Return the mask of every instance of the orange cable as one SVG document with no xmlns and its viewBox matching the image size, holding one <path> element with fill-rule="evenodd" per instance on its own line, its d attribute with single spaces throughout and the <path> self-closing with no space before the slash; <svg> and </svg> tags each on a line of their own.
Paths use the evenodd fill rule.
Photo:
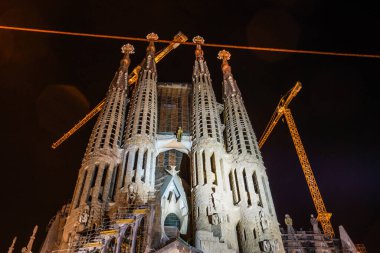
<svg viewBox="0 0 380 253">
<path fill-rule="evenodd" d="M 342 53 L 344 52 L 331 52 L 311 50 L 284 49 L 280 48 L 259 47 L 251 46 L 229 45 L 225 44 L 205 43 L 201 46 L 210 47 L 225 48 L 234 49 L 238 49 L 256 51 L 278 52 L 285 53 L 310 54 L 317 55 L 342 56 L 349 57 L 371 58 L 375 58 L 380 59 L 380 55 L 372 54 Z M 141 41 L 148 41 L 148 39 L 143 38 L 122 36 L 112 35 L 92 34 L 88 33 L 68 32 L 64 31 L 50 30 L 30 28 L 17 27 L 11 26 L 6 26 L 0 25 L 0 29 L 7 30 L 21 31 L 42 33 L 74 36 L 89 37 L 97 38 L 114 39 L 120 40 Z M 184 45 L 190 45 L 194 46 L 196 44 L 192 42 L 175 42 Z M 160 39 L 155 42 L 162 43 L 172 43 L 172 40 L 164 40 Z"/>
</svg>

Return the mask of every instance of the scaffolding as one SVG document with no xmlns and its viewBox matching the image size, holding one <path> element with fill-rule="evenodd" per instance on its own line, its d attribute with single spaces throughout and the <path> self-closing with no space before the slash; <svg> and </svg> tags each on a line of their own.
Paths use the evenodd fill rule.
<svg viewBox="0 0 380 253">
<path fill-rule="evenodd" d="M 156 199 L 154 193 L 149 193 L 147 197 L 139 200 L 132 204 L 128 204 L 124 206 L 119 206 L 116 211 L 110 217 L 105 214 L 99 225 L 83 230 L 76 239 L 70 243 L 68 249 L 53 251 L 53 253 L 96 253 L 105 252 L 134 253 L 143 253 L 148 244 L 148 227 L 151 222 L 148 216 L 154 211 Z"/>
</svg>

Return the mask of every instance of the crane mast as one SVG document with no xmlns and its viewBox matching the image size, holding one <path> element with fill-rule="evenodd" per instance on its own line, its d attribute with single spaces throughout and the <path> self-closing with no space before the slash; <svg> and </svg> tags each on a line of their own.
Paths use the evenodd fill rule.
<svg viewBox="0 0 380 253">
<path fill-rule="evenodd" d="M 84 125 L 98 113 L 100 112 L 104 105 L 106 100 L 105 98 L 94 108 L 82 119 L 61 137 L 57 141 L 52 144 L 52 149 L 56 149 L 59 146 Z M 182 42 L 186 42 L 188 39 L 186 35 L 179 31 L 174 37 L 172 41 L 168 46 L 156 53 L 155 58 L 155 62 L 157 63 L 162 60 L 165 56 L 178 47 Z M 138 78 L 138 74 L 141 69 L 141 64 L 134 68 L 128 77 L 128 85 L 132 85 L 136 83 Z"/>
<path fill-rule="evenodd" d="M 334 231 L 330 221 L 332 214 L 327 212 L 324 202 L 319 189 L 305 150 L 303 145 L 297 128 L 293 117 L 291 111 L 288 106 L 294 97 L 295 97 L 302 87 L 301 83 L 297 82 L 295 86 L 290 90 L 288 94 L 282 97 L 275 111 L 262 136 L 259 142 L 260 149 L 264 144 L 267 139 L 281 117 L 284 116 L 289 128 L 290 132 L 298 157 L 300 161 L 303 172 L 305 176 L 308 187 L 312 197 L 312 199 L 318 215 L 318 220 L 320 221 L 324 234 L 331 238 L 335 237 L 334 236 Z"/>
</svg>

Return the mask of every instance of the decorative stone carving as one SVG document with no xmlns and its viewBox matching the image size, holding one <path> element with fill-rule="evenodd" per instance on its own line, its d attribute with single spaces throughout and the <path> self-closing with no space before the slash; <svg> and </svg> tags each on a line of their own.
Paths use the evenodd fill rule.
<svg viewBox="0 0 380 253">
<path fill-rule="evenodd" d="M 83 209 L 79 216 L 79 223 L 85 225 L 87 225 L 89 218 L 89 209 L 87 205 L 84 209 L 83 207 Z"/>
<path fill-rule="evenodd" d="M 272 245 L 270 241 L 268 240 L 262 240 L 264 241 L 260 241 L 259 243 L 261 251 L 266 252 L 272 252 Z"/>
<path fill-rule="evenodd" d="M 137 196 L 137 188 L 136 183 L 133 182 L 128 185 L 128 203 L 130 204 L 134 204 L 135 201 Z"/>
<path fill-rule="evenodd" d="M 259 246 L 261 251 L 260 252 L 276 253 L 280 252 L 280 245 L 278 240 L 276 239 L 272 240 L 263 240 L 259 242 Z"/>
<path fill-rule="evenodd" d="M 219 213 L 214 213 L 212 216 L 212 223 L 213 225 L 217 225 L 221 223 L 221 220 L 218 214 Z"/>
<path fill-rule="evenodd" d="M 269 226 L 269 221 L 267 216 L 265 212 L 262 209 L 260 212 L 260 221 L 261 227 L 264 233 L 268 228 Z"/>
</svg>

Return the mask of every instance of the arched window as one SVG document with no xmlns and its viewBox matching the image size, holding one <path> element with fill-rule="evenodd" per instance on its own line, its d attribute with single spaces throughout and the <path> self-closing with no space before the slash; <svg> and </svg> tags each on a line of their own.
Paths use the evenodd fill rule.
<svg viewBox="0 0 380 253">
<path fill-rule="evenodd" d="M 180 220 L 176 214 L 172 213 L 171 213 L 167 215 L 164 222 L 164 230 L 166 235 L 170 238 L 174 238 L 178 237 L 180 228 Z"/>
</svg>

